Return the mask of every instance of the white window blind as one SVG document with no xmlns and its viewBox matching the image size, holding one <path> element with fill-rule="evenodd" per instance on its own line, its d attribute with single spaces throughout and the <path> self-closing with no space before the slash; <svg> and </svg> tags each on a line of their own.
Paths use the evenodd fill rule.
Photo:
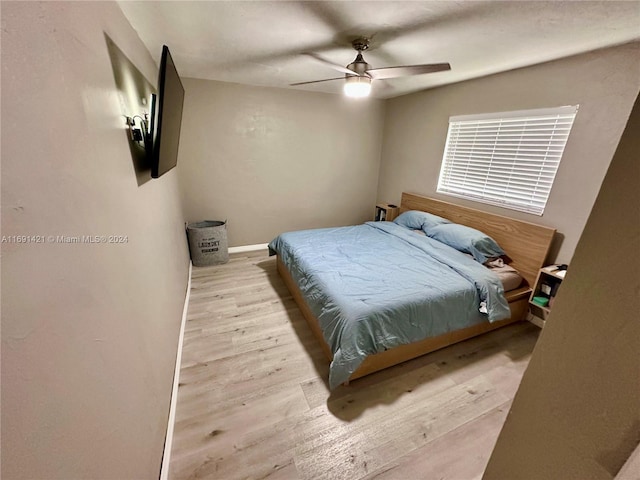
<svg viewBox="0 0 640 480">
<path fill-rule="evenodd" d="M 437 190 L 438 192 L 535 214 L 542 215 L 579 106 L 558 107 L 558 108 L 450 117 L 449 128 Z"/>
</svg>

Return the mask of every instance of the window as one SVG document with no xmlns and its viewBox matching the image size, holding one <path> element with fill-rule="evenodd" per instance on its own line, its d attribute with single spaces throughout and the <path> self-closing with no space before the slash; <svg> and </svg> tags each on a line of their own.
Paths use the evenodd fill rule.
<svg viewBox="0 0 640 480">
<path fill-rule="evenodd" d="M 542 216 L 577 111 L 578 105 L 558 108 L 451 117 L 438 185 L 437 192 L 535 214 Z"/>
</svg>

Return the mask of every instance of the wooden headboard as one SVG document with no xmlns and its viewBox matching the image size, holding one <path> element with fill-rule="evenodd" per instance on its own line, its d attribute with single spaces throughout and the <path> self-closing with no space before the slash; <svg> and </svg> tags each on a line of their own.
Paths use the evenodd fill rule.
<svg viewBox="0 0 640 480">
<path fill-rule="evenodd" d="M 543 266 L 556 230 L 552 228 L 510 218 L 456 205 L 416 194 L 406 193 L 402 194 L 400 212 L 415 210 L 425 211 L 484 232 L 495 240 L 505 251 L 512 261 L 511 265 L 520 272 L 530 286 L 534 285 L 538 270 Z"/>
</svg>

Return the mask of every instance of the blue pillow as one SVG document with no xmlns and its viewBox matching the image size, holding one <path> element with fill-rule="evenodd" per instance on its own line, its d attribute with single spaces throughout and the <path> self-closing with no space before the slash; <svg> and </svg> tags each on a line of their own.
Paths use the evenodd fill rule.
<svg viewBox="0 0 640 480">
<path fill-rule="evenodd" d="M 399 225 L 415 230 L 425 230 L 437 225 L 450 223 L 450 221 L 441 217 L 422 211 L 411 210 L 403 213 L 394 219 L 393 222 Z"/>
<path fill-rule="evenodd" d="M 430 237 L 448 245 L 464 253 L 471 254 L 476 261 L 483 264 L 490 259 L 505 255 L 503 249 L 490 237 L 480 231 L 460 224 L 449 223 L 437 225 L 424 232 Z"/>
</svg>

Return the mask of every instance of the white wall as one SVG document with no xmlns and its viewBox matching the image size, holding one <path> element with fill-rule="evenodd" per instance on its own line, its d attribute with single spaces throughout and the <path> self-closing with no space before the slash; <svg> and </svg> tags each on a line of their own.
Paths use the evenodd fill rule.
<svg viewBox="0 0 640 480">
<path fill-rule="evenodd" d="M 158 69 L 115 2 L 2 2 L 2 235 L 65 235 L 124 235 L 129 240 L 122 244 L 2 243 L 2 399 L 2 479 L 149 479 L 158 477 L 165 436 L 179 329 L 188 273 L 188 259 L 176 171 L 138 187 L 104 35 L 108 34 L 154 85 Z"/>
<path fill-rule="evenodd" d="M 373 218 L 377 187 L 384 111 L 382 101 L 371 99 L 361 101 L 334 95 L 273 88 L 255 87 L 205 80 L 183 79 L 186 92 L 178 167 L 186 215 L 188 221 L 228 219 L 228 233 L 230 246 L 266 243 L 283 231 L 360 223 Z"/>
<path fill-rule="evenodd" d="M 554 245 L 549 260 L 569 264 L 640 86 L 640 44 L 636 43 L 581 55 L 438 88 L 389 100 L 386 106 L 385 128 L 378 194 L 378 201 L 398 202 L 402 191 L 421 193 L 455 203 L 556 228 L 564 239 Z M 437 184 L 450 116 L 470 114 L 520 110 L 580 104 L 580 107 L 543 217 L 467 201 L 436 193 Z"/>
</svg>

